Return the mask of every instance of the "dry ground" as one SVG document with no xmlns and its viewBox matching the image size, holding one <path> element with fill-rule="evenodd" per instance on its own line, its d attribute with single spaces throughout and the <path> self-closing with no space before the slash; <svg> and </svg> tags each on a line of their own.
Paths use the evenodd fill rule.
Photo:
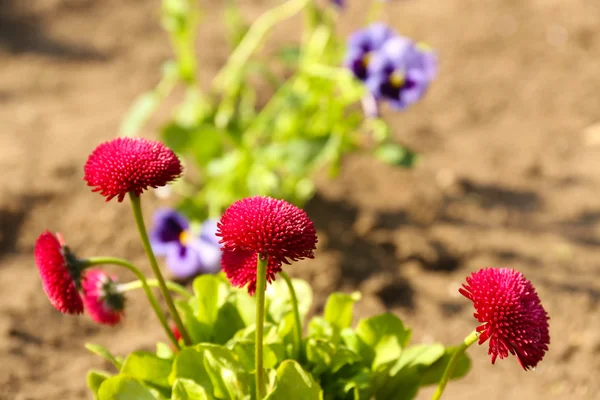
<svg viewBox="0 0 600 400">
<path fill-rule="evenodd" d="M 466 274 L 486 265 L 516 267 L 534 282 L 551 317 L 551 350 L 535 372 L 523 372 L 514 358 L 490 366 L 485 347 L 471 349 L 475 370 L 465 379 L 448 387 L 447 399 L 598 399 L 600 363 L 600 124 L 600 78 L 600 3 L 596 0 L 409 0 L 392 2 L 384 18 L 404 34 L 427 41 L 440 51 L 441 73 L 426 100 L 405 114 L 389 114 L 398 138 L 422 152 L 423 162 L 413 171 L 395 170 L 366 158 L 350 157 L 335 184 L 322 177 L 319 195 L 306 207 L 319 228 L 320 246 L 316 260 L 291 267 L 289 273 L 312 280 L 320 302 L 329 291 L 360 289 L 365 294 L 358 311 L 362 316 L 388 309 L 398 313 L 414 328 L 414 340 L 458 343 L 475 325 L 470 304 L 456 293 Z M 105 344 L 119 354 L 150 345 L 162 335 L 142 296 L 131 296 L 127 321 L 115 329 L 99 327 L 84 318 L 60 316 L 43 296 L 32 257 L 32 245 L 37 235 L 46 228 L 62 232 L 80 255 L 113 254 L 144 262 L 125 204 L 104 204 L 100 196 L 91 194 L 82 181 L 82 165 L 89 151 L 99 142 L 115 136 L 121 118 L 136 95 L 156 84 L 161 63 L 170 56 L 169 45 L 158 23 L 159 2 L 139 0 L 0 0 L 0 237 L 0 399 L 64 400 L 89 398 L 83 377 L 87 368 L 107 366 L 82 347 L 88 341 Z M 220 2 L 204 0 L 208 13 L 200 41 L 202 73 L 209 78 L 227 55 L 219 24 Z M 364 12 L 358 0 L 351 1 L 340 29 L 344 35 L 359 25 Z M 274 1 L 244 1 L 248 15 L 255 15 Z M 149 213 L 159 202 L 154 199 L 146 204 Z M 151 127 L 144 134 L 155 135 Z"/>
</svg>

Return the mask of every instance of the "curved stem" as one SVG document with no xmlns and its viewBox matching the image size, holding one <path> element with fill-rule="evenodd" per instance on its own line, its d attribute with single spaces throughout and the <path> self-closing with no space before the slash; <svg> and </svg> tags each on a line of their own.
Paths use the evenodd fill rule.
<svg viewBox="0 0 600 400">
<path fill-rule="evenodd" d="M 293 285 L 291 278 L 285 272 L 281 271 L 279 274 L 284 280 L 288 288 L 290 295 L 295 322 L 295 334 L 297 346 L 297 356 L 299 359 L 302 355 L 302 324 L 299 310 L 297 297 Z"/>
<path fill-rule="evenodd" d="M 467 348 L 477 341 L 479 335 L 478 335 L 477 331 L 473 331 L 467 336 L 461 344 L 456 350 L 449 361 L 443 374 L 441 378 L 436 391 L 432 397 L 432 400 L 438 400 L 441 398 L 448 381 L 449 381 L 459 359 L 465 352 Z"/>
<path fill-rule="evenodd" d="M 256 298 L 256 324 L 255 331 L 256 335 L 255 342 L 256 391 L 256 399 L 260 400 L 264 398 L 266 391 L 264 378 L 263 361 L 263 343 L 265 311 L 265 300 L 266 278 L 268 259 L 267 255 L 263 259 L 261 254 L 257 254 L 257 261 Z"/>
<path fill-rule="evenodd" d="M 191 345 L 192 342 L 188 333 L 175 306 L 159 267 L 151 246 L 143 218 L 141 207 L 141 201 L 139 196 L 136 196 L 132 191 L 129 194 L 136 223 L 146 254 L 150 262 L 151 267 L 159 285 L 159 287 L 165 300 L 172 318 L 180 333 L 183 340 L 186 345 Z"/>
<path fill-rule="evenodd" d="M 171 291 L 179 294 L 187 299 L 193 297 L 192 293 L 191 293 L 182 286 L 174 282 L 166 280 L 167 288 Z M 127 283 L 119 284 L 119 289 L 124 292 L 141 288 L 144 286 L 144 282 L 140 280 L 136 280 Z M 159 287 L 158 280 L 154 279 L 150 279 L 146 281 L 148 286 L 153 287 Z"/>
<path fill-rule="evenodd" d="M 240 73 L 247 63 L 253 52 L 258 48 L 266 34 L 278 23 L 294 15 L 299 12 L 308 4 L 314 0 L 289 0 L 267 11 L 263 14 L 253 23 L 248 32 L 229 58 L 227 63 L 214 79 L 214 83 L 218 90 L 223 90 L 240 79 Z"/>
<path fill-rule="evenodd" d="M 83 267 L 88 267 L 96 265 L 105 265 L 110 264 L 124 267 L 133 273 L 138 279 L 149 301 L 165 332 L 175 348 L 179 349 L 178 342 L 173 333 L 166 319 L 166 318 L 148 284 L 145 277 L 141 271 L 131 263 L 123 259 L 112 257 L 93 257 L 81 261 Z"/>
</svg>

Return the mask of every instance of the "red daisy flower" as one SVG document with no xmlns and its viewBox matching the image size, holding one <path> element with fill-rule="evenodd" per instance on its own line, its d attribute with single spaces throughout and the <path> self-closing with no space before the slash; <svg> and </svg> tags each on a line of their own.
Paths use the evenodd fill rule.
<svg viewBox="0 0 600 400">
<path fill-rule="evenodd" d="M 317 241 L 316 233 L 313 224 L 304 211 L 283 200 L 257 196 L 240 200 L 231 205 L 224 213 L 217 226 L 217 236 L 221 237 L 223 256 L 221 260 L 221 265 L 233 285 L 242 287 L 249 283 L 248 290 L 252 295 L 256 288 L 256 267 L 257 255 L 268 257 L 267 278 L 269 282 L 273 281 L 277 272 L 281 271 L 281 263 L 289 264 L 289 260 L 296 261 L 305 258 L 314 258 L 314 251 Z"/>
<path fill-rule="evenodd" d="M 476 329 L 480 333 L 479 344 L 483 344 L 486 340 L 490 339 L 488 352 L 493 365 L 498 356 L 502 359 L 508 357 L 509 353 L 516 355 L 522 367 L 526 370 L 534 368 L 543 358 L 550 342 L 548 316 L 532 283 L 519 272 L 512 269 L 485 268 L 467 277 L 467 284 L 460 289 L 460 293 L 473 302 L 476 311 L 473 315 L 478 321 L 484 323 Z"/>
<path fill-rule="evenodd" d="M 80 272 L 75 263 L 75 259 L 70 253 L 68 248 L 58 239 L 50 231 L 45 231 L 37 239 L 34 252 L 36 264 L 42 281 L 43 288 L 52 305 L 59 311 L 66 314 L 81 314 L 83 311 L 83 302 L 77 290 Z"/>
<path fill-rule="evenodd" d="M 250 295 L 254 294 L 256 290 L 257 270 L 257 260 L 258 254 L 252 251 L 236 250 L 232 250 L 224 249 L 222 255 L 221 262 L 222 268 L 232 285 L 238 287 L 243 287 L 248 284 L 247 289 Z M 267 273 L 267 282 L 270 283 L 275 280 L 275 275 L 282 270 L 280 261 L 273 257 L 268 258 Z"/>
<path fill-rule="evenodd" d="M 314 258 L 313 252 L 316 247 L 317 240 L 316 233 L 312 222 L 304 211 L 286 201 L 265 197 L 256 196 L 240 200 L 234 203 L 225 211 L 218 224 L 217 235 L 222 238 L 220 242 L 224 249 L 251 251 L 274 258 L 281 262 L 289 264 L 288 259 L 295 261 L 305 258 Z"/>
<path fill-rule="evenodd" d="M 182 171 L 181 163 L 174 152 L 159 142 L 141 138 L 120 137 L 98 145 L 88 159 L 84 168 L 85 176 L 88 186 L 94 187 L 93 191 L 97 192 L 106 197 L 106 202 L 117 196 L 120 203 L 128 192 L 132 192 L 137 196 L 150 187 L 154 188 L 164 186 L 181 175 Z"/>
<path fill-rule="evenodd" d="M 107 325 L 114 325 L 119 323 L 124 312 L 125 298 L 123 294 L 118 290 L 116 277 L 111 276 L 100 270 L 88 270 L 85 274 L 82 280 L 83 298 L 84 305 L 87 312 L 93 320 L 99 323 Z"/>
</svg>

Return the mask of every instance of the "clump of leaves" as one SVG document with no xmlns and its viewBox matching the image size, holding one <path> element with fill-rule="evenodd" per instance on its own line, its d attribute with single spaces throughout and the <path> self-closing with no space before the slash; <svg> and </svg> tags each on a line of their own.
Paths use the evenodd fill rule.
<svg viewBox="0 0 600 400">
<path fill-rule="evenodd" d="M 267 313 L 264 337 L 264 363 L 268 391 L 265 399 L 348 400 L 376 399 L 381 400 L 407 400 L 415 397 L 420 387 L 437 383 L 455 349 L 438 344 L 410 345 L 411 332 L 397 316 L 387 313 L 360 320 L 354 325 L 353 306 L 360 298 L 359 294 L 334 293 L 329 296 L 322 315 L 312 317 L 306 327 L 304 336 L 299 344 L 294 333 L 294 314 L 289 292 L 284 282 L 277 281 L 267 289 Z M 110 362 L 116 370 L 112 372 L 92 370 L 88 374 L 87 382 L 96 399 L 189 400 L 254 400 L 254 339 L 255 303 L 245 290 L 231 287 L 224 275 L 201 275 L 193 282 L 194 296 L 186 301 L 179 301 L 177 306 L 194 343 L 176 352 L 166 344 L 159 342 L 155 352 L 136 351 L 123 358 L 111 354 L 109 350 L 97 345 L 87 345 L 88 349 Z M 304 280 L 292 280 L 298 299 L 301 318 L 305 321 L 312 302 L 312 290 Z M 470 360 L 464 354 L 454 371 L 453 378 L 464 376 L 470 368 Z"/>
</svg>

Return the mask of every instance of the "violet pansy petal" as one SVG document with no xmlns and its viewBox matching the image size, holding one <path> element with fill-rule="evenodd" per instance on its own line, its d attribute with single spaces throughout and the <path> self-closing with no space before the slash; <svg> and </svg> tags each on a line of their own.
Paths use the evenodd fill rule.
<svg viewBox="0 0 600 400">
<path fill-rule="evenodd" d="M 197 251 L 192 247 L 176 246 L 178 247 L 171 247 L 166 257 L 166 264 L 173 275 L 179 278 L 186 278 L 198 274 L 201 262 Z"/>
<path fill-rule="evenodd" d="M 157 255 L 166 255 L 170 248 L 175 244 L 179 244 L 181 232 L 189 228 L 189 222 L 179 213 L 171 209 L 158 209 L 153 216 L 153 223 L 152 230 L 149 235 L 151 244 L 153 249 Z"/>
<path fill-rule="evenodd" d="M 205 241 L 218 247 L 220 247 L 219 240 L 220 242 L 220 238 L 216 235 L 218 227 L 218 219 L 206 219 L 202 224 L 200 238 Z"/>
<path fill-rule="evenodd" d="M 200 271 L 204 273 L 215 273 L 220 270 L 221 252 L 220 246 L 216 245 L 213 243 L 200 239 L 193 242 L 190 247 L 194 249 L 197 253 L 200 261 Z"/>
</svg>

